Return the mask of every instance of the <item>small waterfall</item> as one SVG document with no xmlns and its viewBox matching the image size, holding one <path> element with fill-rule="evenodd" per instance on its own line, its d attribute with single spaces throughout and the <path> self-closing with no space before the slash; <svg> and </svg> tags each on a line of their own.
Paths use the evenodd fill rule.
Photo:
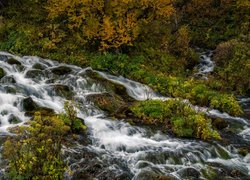
<svg viewBox="0 0 250 180">
<path fill-rule="evenodd" d="M 117 77 L 103 72 L 95 71 L 90 68 L 82 68 L 65 64 L 60 64 L 58 62 L 31 56 L 18 57 L 5 52 L 0 52 L 0 68 L 2 68 L 5 74 L 0 83 L 0 135 L 8 132 L 8 128 L 22 124 L 29 119 L 25 105 L 25 101 L 32 102 L 38 107 L 51 109 L 58 113 L 62 112 L 64 103 L 68 99 L 75 99 L 79 104 L 78 116 L 84 119 L 88 128 L 88 132 L 91 143 L 85 147 L 79 143 L 72 147 L 64 147 L 63 151 L 69 154 L 67 159 L 69 167 L 74 172 L 82 168 L 87 168 L 81 164 L 88 161 L 81 153 L 86 151 L 95 153 L 97 156 L 94 160 L 103 164 L 99 178 L 108 171 L 111 171 L 118 175 L 121 174 L 128 179 L 153 179 L 160 176 L 168 176 L 174 179 L 191 179 L 198 178 L 207 179 L 210 173 L 215 173 L 226 172 L 232 170 L 239 172 L 242 177 L 250 178 L 250 154 L 243 156 L 239 154 L 237 148 L 232 145 L 221 145 L 215 142 L 204 142 L 197 140 L 176 138 L 151 129 L 146 127 L 131 126 L 130 124 L 122 120 L 114 120 L 107 117 L 104 112 L 94 106 L 93 103 L 86 100 L 89 95 L 106 93 L 108 89 L 100 83 L 96 81 L 88 75 L 89 71 L 95 72 L 107 80 L 124 86 L 131 97 L 141 101 L 149 99 L 153 99 L 168 100 L 168 98 L 156 93 L 151 89 L 144 85 L 122 77 Z M 240 117 L 232 117 L 227 114 L 214 110 L 210 110 L 203 107 L 193 106 L 194 109 L 208 113 L 209 115 L 235 121 L 235 123 L 241 124 L 244 128 L 240 130 L 239 135 L 245 142 L 249 141 L 249 119 Z M 211 70 L 206 69 L 200 70 L 200 72 L 207 73 L 212 71 L 213 65 L 207 65 Z M 208 56 L 204 54 L 204 61 L 211 61 Z M 70 176 L 65 175 L 66 179 L 70 179 Z M 9 60 L 17 61 L 11 64 Z M 71 157 L 77 153 L 77 158 Z M 64 70 L 63 74 L 60 69 Z"/>
<path fill-rule="evenodd" d="M 202 79 L 207 79 L 207 75 L 212 72 L 213 72 L 215 65 L 213 61 L 211 59 L 213 54 L 212 51 L 206 51 L 208 52 L 201 53 L 200 56 L 200 62 L 198 66 L 196 68 L 198 72 L 193 76 L 198 77 Z"/>
</svg>

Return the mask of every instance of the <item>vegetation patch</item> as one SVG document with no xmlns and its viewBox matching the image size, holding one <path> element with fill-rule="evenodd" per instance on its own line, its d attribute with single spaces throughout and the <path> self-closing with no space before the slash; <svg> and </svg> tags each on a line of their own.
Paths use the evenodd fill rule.
<svg viewBox="0 0 250 180">
<path fill-rule="evenodd" d="M 203 113 L 199 113 L 194 110 L 187 104 L 179 100 L 173 100 L 162 101 L 158 100 L 151 100 L 140 102 L 138 102 L 132 106 L 130 108 L 134 115 L 142 120 L 142 122 L 146 124 L 163 125 L 167 128 L 170 126 L 173 133 L 180 137 L 192 137 L 205 140 L 213 139 L 217 139 L 217 140 L 221 139 L 221 138 L 218 132 L 212 128 L 211 120 L 204 115 Z"/>
<path fill-rule="evenodd" d="M 8 164 L 6 178 L 15 179 L 63 179 L 63 174 L 67 169 L 67 168 L 63 161 L 61 151 L 62 146 L 65 140 L 66 142 L 66 137 L 73 133 L 78 133 L 87 128 L 82 121 L 76 117 L 76 111 L 72 104 L 68 102 L 65 105 L 65 113 L 63 114 L 57 115 L 53 113 L 49 114 L 45 114 L 38 111 L 34 115 L 33 119 L 28 122 L 28 126 L 23 126 L 12 129 L 12 133 L 15 133 L 15 136 L 9 137 L 4 144 L 4 149 L 3 153 L 4 157 Z"/>
</svg>

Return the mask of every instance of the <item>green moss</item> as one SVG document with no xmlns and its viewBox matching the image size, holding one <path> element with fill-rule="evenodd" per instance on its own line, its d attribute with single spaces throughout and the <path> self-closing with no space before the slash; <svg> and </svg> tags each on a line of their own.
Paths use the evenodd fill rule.
<svg viewBox="0 0 250 180">
<path fill-rule="evenodd" d="M 159 100 L 148 100 L 150 101 L 139 102 L 134 105 L 130 107 L 131 111 L 135 114 L 135 116 L 142 119 L 144 124 L 154 124 L 159 125 L 170 124 L 172 130 L 177 136 L 182 137 L 192 137 L 199 138 L 204 140 L 213 139 L 220 139 L 220 136 L 217 131 L 212 128 L 211 121 L 210 119 L 206 118 L 204 114 L 197 112 L 191 108 L 185 103 L 179 100 L 169 100 L 164 102 Z M 169 126 L 165 126 L 166 128 Z"/>
</svg>

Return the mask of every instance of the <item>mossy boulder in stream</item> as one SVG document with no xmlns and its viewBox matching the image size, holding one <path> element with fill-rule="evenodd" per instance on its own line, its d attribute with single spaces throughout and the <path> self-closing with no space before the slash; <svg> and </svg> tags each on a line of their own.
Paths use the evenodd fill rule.
<svg viewBox="0 0 250 180">
<path fill-rule="evenodd" d="M 21 65 L 21 62 L 13 58 L 11 58 L 7 60 L 7 63 L 11 65 Z"/>
<path fill-rule="evenodd" d="M 71 91 L 71 88 L 69 86 L 61 84 L 54 84 L 56 85 L 51 85 L 52 91 L 51 93 L 54 95 L 55 95 L 67 98 L 68 99 L 73 98 L 71 97 L 75 94 Z"/>
<path fill-rule="evenodd" d="M 40 63 L 35 63 L 32 67 L 33 69 L 42 70 L 46 69 L 46 66 Z"/>
<path fill-rule="evenodd" d="M 66 66 L 59 66 L 54 68 L 53 69 L 52 67 L 51 72 L 57 75 L 64 75 L 69 74 L 72 70 L 72 69 Z"/>
<path fill-rule="evenodd" d="M 45 76 L 44 72 L 40 70 L 32 69 L 28 71 L 27 72 L 25 76 L 27 78 L 31 78 L 41 80 L 43 76 L 44 77 Z"/>
<path fill-rule="evenodd" d="M 95 106 L 96 106 L 101 109 L 109 113 L 109 115 L 114 116 L 118 115 L 117 116 L 122 114 L 121 111 L 127 107 L 127 105 L 123 100 L 123 99 L 118 96 L 114 94 L 106 93 L 102 93 L 104 94 L 95 94 L 87 96 L 87 100 L 93 102 Z"/>
</svg>

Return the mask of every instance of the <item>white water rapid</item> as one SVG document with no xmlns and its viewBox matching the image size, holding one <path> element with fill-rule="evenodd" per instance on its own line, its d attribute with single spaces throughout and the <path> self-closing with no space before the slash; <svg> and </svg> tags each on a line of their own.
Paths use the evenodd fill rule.
<svg viewBox="0 0 250 180">
<path fill-rule="evenodd" d="M 104 164 L 102 168 L 102 173 L 95 179 L 102 179 L 103 174 L 107 171 L 111 171 L 118 175 L 124 174 L 119 179 L 156 179 L 160 176 L 167 176 L 176 179 L 213 179 L 213 173 L 218 174 L 222 177 L 236 178 L 239 173 L 241 178 L 250 179 L 250 153 L 244 156 L 239 153 L 237 148 L 234 143 L 226 145 L 221 145 L 216 142 L 204 142 L 197 140 L 176 138 L 158 131 L 154 131 L 147 127 L 143 127 L 133 126 L 121 119 L 117 120 L 110 119 L 104 112 L 95 107 L 93 103 L 88 101 L 87 96 L 95 94 L 105 93 L 109 90 L 100 83 L 89 77 L 87 72 L 91 71 L 97 73 L 104 78 L 108 80 L 124 86 L 127 90 L 128 95 L 137 100 L 158 99 L 165 100 L 169 99 L 158 94 L 148 87 L 142 84 L 127 79 L 122 77 L 118 77 L 102 72 L 94 71 L 90 68 L 82 68 L 32 56 L 19 57 L 5 52 L 0 52 L 0 67 L 4 72 L 4 76 L 0 80 L 0 135 L 4 135 L 8 134 L 8 128 L 22 124 L 29 119 L 27 112 L 31 105 L 51 109 L 58 113 L 63 111 L 64 102 L 68 99 L 74 99 L 79 105 L 78 116 L 84 120 L 88 128 L 88 134 L 91 142 L 86 148 L 79 144 L 77 147 L 64 147 L 65 152 L 80 154 L 84 149 L 95 153 L 99 162 Z M 195 107 L 204 111 L 213 116 L 218 117 L 232 121 L 238 125 L 237 133 L 237 137 L 245 143 L 249 142 L 250 133 L 249 126 L 249 120 L 241 117 L 232 117 L 227 114 L 205 108 Z M 73 172 L 81 168 L 81 163 L 88 160 L 80 155 L 74 159 L 70 156 L 68 164 Z M 65 179 L 70 179 L 70 176 L 65 176 Z M 61 73 L 62 69 L 68 73 Z"/>
</svg>

